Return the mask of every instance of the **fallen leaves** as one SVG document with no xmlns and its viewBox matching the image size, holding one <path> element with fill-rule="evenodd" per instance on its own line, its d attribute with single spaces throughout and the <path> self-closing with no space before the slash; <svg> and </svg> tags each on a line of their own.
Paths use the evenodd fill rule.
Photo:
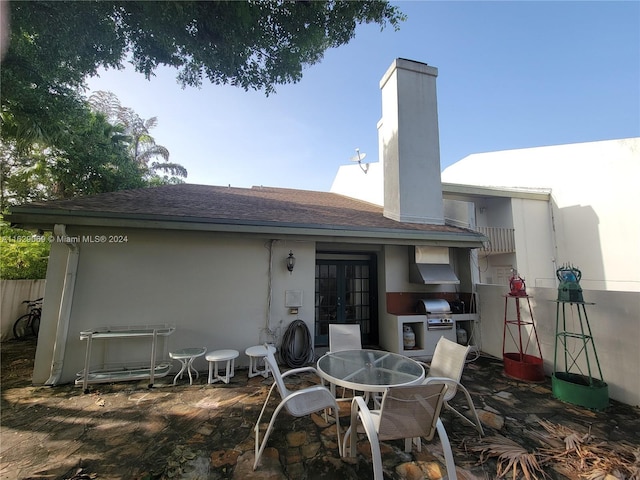
<svg viewBox="0 0 640 480">
<path fill-rule="evenodd" d="M 497 457 L 497 478 L 505 478 L 510 472 L 512 475 L 512 480 L 518 478 L 518 474 L 522 474 L 526 480 L 536 480 L 540 478 L 537 474 L 541 474 L 543 479 L 547 477 L 539 462 L 539 454 L 530 452 L 525 449 L 514 441 L 499 435 L 483 438 L 481 444 L 476 446 L 471 447 L 472 450 L 480 452 L 480 462 L 484 463 L 489 457 Z"/>
<path fill-rule="evenodd" d="M 589 432 L 581 433 L 563 426 L 542 421 L 540 423 L 547 432 L 554 438 L 563 440 L 565 445 L 565 451 L 555 448 L 550 448 L 542 450 L 549 461 L 563 462 L 579 473 L 581 477 L 590 480 L 640 480 L 640 446 L 622 443 L 617 445 L 615 449 L 604 442 L 596 442 Z"/>
<path fill-rule="evenodd" d="M 545 432 L 531 432 L 532 436 L 546 445 L 531 452 L 512 440 L 498 435 L 481 439 L 469 449 L 480 453 L 479 463 L 484 463 L 490 458 L 497 458 L 497 478 L 505 478 L 509 474 L 515 480 L 521 475 L 525 480 L 537 480 L 548 477 L 542 466 L 556 464 L 575 473 L 584 480 L 640 480 L 640 446 L 618 443 L 615 449 L 603 442 L 599 442 L 592 436 L 590 431 L 580 432 L 565 426 L 545 421 L 539 421 Z"/>
</svg>

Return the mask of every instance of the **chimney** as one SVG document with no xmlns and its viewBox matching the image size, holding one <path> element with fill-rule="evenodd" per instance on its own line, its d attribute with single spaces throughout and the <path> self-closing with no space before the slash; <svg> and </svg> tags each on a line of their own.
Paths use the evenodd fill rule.
<svg viewBox="0 0 640 480">
<path fill-rule="evenodd" d="M 379 146 L 384 172 L 384 217 L 403 222 L 444 225 L 444 217 L 441 180 L 436 88 L 437 69 L 424 63 L 403 59 L 396 59 L 379 82 L 382 93 L 382 118 L 378 125 Z"/>
</svg>

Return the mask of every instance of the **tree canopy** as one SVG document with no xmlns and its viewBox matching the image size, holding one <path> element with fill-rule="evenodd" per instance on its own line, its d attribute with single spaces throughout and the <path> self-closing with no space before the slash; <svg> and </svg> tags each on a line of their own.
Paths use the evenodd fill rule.
<svg viewBox="0 0 640 480">
<path fill-rule="evenodd" d="M 253 1 L 93 1 L 89 2 L 57 1 L 10 2 L 10 43 L 2 61 L 0 80 L 2 84 L 1 113 L 3 138 L 17 139 L 19 148 L 43 137 L 54 141 L 64 130 L 65 111 L 78 105 L 78 94 L 87 78 L 96 74 L 99 68 L 123 68 L 127 60 L 149 79 L 159 65 L 177 68 L 177 78 L 182 86 L 200 86 L 206 78 L 214 84 L 226 84 L 273 93 L 276 85 L 300 81 L 304 68 L 319 62 L 327 49 L 348 43 L 354 37 L 357 24 L 377 23 L 383 28 L 390 24 L 396 29 L 405 16 L 386 1 L 373 0 L 351 1 Z"/>
<path fill-rule="evenodd" d="M 397 8 L 382 0 L 338 1 L 247 0 L 243 1 L 10 1 L 10 30 L 8 48 L 5 41 L 6 31 L 3 24 L 0 111 L 1 140 L 0 147 L 0 203 L 3 208 L 14 202 L 87 194 L 151 184 L 180 182 L 187 172 L 180 164 L 169 162 L 167 149 L 155 143 L 148 131 L 156 125 L 157 118 L 142 119 L 129 109 L 118 106 L 118 117 L 109 117 L 114 112 L 95 111 L 84 97 L 85 82 L 101 68 L 123 68 L 127 61 L 149 79 L 160 65 L 175 67 L 178 82 L 183 86 L 200 87 L 206 79 L 214 84 L 226 84 L 273 93 L 277 85 L 300 81 L 304 68 L 320 61 L 327 49 L 348 43 L 354 37 L 357 24 L 370 23 L 397 28 L 405 17 Z"/>
<path fill-rule="evenodd" d="M 116 103 L 117 119 L 84 99 L 85 81 L 101 68 L 122 69 L 128 61 L 149 80 L 158 66 L 176 67 L 178 82 L 183 86 L 200 87 L 206 79 L 216 85 L 228 85 L 274 93 L 276 86 L 301 81 L 303 69 L 321 61 L 326 50 L 346 44 L 353 38 L 358 24 L 371 23 L 398 28 L 404 16 L 397 8 L 382 0 L 345 1 L 341 0 L 155 1 L 19 1 L 5 2 L 0 0 L 0 55 L 1 59 L 0 134 L 0 209 L 14 203 L 87 194 L 168 182 L 179 182 L 187 174 L 183 166 L 168 161 L 168 151 L 148 135 L 158 119 L 143 119 Z M 44 276 L 42 259 L 46 259 L 45 244 L 34 244 L 25 255 L 16 244 L 0 259 L 2 264 L 13 263 L 22 269 L 15 278 Z"/>
<path fill-rule="evenodd" d="M 120 139 L 128 143 L 131 159 L 141 171 L 145 180 L 154 185 L 165 183 L 180 183 L 188 174 L 185 167 L 177 163 L 169 162 L 170 153 L 166 147 L 156 144 L 155 139 L 150 135 L 150 130 L 156 127 L 158 123 L 157 116 L 146 119 L 141 118 L 133 109 L 122 106 L 116 95 L 107 91 L 97 91 L 89 97 L 88 101 L 93 111 L 103 115 L 110 124 L 119 126 L 124 134 Z M 159 156 L 162 161 L 156 161 Z M 162 178 L 158 172 L 163 172 Z"/>
<path fill-rule="evenodd" d="M 180 164 L 169 162 L 169 149 L 156 143 L 151 131 L 157 124 L 157 118 L 143 119 L 131 109 L 121 105 L 119 99 L 111 92 L 98 91 L 88 98 L 88 109 L 80 109 L 65 120 L 66 134 L 58 136 L 54 144 L 34 142 L 27 148 L 17 149 L 16 142 L 3 140 L 0 144 L 0 211 L 12 205 L 34 201 L 93 194 L 110 191 L 181 182 L 187 175 L 187 170 Z"/>
</svg>

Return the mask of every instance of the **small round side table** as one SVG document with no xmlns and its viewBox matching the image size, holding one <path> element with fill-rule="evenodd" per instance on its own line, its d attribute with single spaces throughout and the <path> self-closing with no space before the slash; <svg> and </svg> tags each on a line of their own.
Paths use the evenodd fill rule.
<svg viewBox="0 0 640 480">
<path fill-rule="evenodd" d="M 176 375 L 173 382 L 174 386 L 176 383 L 178 378 L 182 378 L 183 372 L 188 371 L 190 385 L 192 385 L 193 378 L 191 371 L 195 373 L 196 378 L 198 378 L 199 374 L 192 365 L 194 360 L 206 353 L 206 347 L 195 347 L 193 348 L 187 348 L 168 353 L 171 358 L 180 361 L 181 365 L 181 369 Z"/>
<path fill-rule="evenodd" d="M 218 350 L 207 353 L 205 358 L 209 363 L 209 370 L 208 383 L 210 384 L 221 381 L 227 384 L 234 375 L 235 358 L 239 357 L 239 352 L 236 350 L 228 349 L 226 350 Z M 223 376 L 218 374 L 218 362 L 226 362 L 225 375 Z M 214 371 L 214 365 L 215 367 L 215 374 Z"/>
<path fill-rule="evenodd" d="M 269 373 L 269 368 L 267 363 L 265 361 L 263 369 L 258 369 L 257 366 L 259 360 L 264 358 L 267 354 L 267 351 L 264 345 L 258 345 L 247 348 L 244 353 L 249 357 L 250 362 L 249 367 L 248 377 L 251 378 L 261 374 L 265 378 L 267 378 Z M 276 348 L 270 345 L 269 344 L 269 349 L 272 353 L 276 353 Z"/>
</svg>

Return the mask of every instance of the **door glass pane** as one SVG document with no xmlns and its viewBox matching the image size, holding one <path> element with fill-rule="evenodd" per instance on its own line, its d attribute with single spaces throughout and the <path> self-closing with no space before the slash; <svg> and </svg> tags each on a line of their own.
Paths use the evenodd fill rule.
<svg viewBox="0 0 640 480">
<path fill-rule="evenodd" d="M 337 318 L 337 297 L 336 266 L 327 264 L 316 265 L 316 274 L 315 283 L 316 287 L 315 298 L 315 337 L 324 337 L 328 335 L 328 325 Z"/>
<path fill-rule="evenodd" d="M 315 326 L 315 340 L 316 346 L 328 346 L 328 323 L 359 323 L 363 334 L 363 344 L 369 343 L 371 339 L 371 315 L 372 311 L 370 306 L 372 302 L 370 288 L 372 284 L 369 279 L 370 269 L 368 260 L 350 261 L 321 261 L 316 265 Z"/>
</svg>

